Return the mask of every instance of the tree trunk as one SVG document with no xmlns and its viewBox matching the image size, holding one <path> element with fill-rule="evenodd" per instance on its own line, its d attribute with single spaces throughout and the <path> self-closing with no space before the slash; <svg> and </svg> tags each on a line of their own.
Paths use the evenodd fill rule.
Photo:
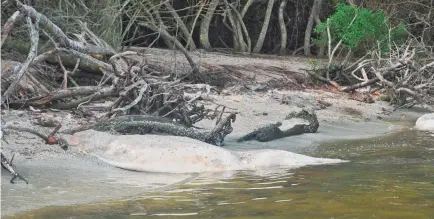
<svg viewBox="0 0 434 219">
<path fill-rule="evenodd" d="M 241 17 L 242 19 L 251 5 L 252 5 L 253 1 L 254 0 L 248 0 L 244 6 L 242 11 L 241 13 Z"/>
<path fill-rule="evenodd" d="M 283 12 L 286 6 L 287 2 L 287 0 L 281 0 L 281 4 L 280 4 L 278 16 L 280 29 L 281 33 L 281 45 L 279 54 L 281 55 L 285 55 L 286 51 L 287 39 L 287 33 L 286 26 L 284 18 L 284 14 Z"/>
<path fill-rule="evenodd" d="M 197 21 L 200 16 L 205 5 L 205 4 L 202 3 L 200 7 L 200 8 L 196 14 L 196 16 L 192 24 L 191 25 L 191 30 L 188 38 L 189 40 L 187 42 L 186 47 L 189 47 L 191 42 L 192 43 L 194 44 L 193 38 L 192 37 L 194 30 L 196 26 Z"/>
<path fill-rule="evenodd" d="M 320 12 L 319 8 L 322 2 L 322 0 L 315 0 L 313 5 L 311 11 L 306 29 L 305 33 L 304 44 L 304 52 L 305 56 L 311 56 L 310 43 L 313 26 L 315 19 L 315 18 L 319 16 L 319 12 Z"/>
<path fill-rule="evenodd" d="M 319 51 L 317 55 L 319 56 L 317 57 L 324 57 L 325 53 L 326 43 L 319 45 Z M 318 12 L 316 14 L 315 18 L 315 22 L 317 26 L 321 24 L 321 21 L 319 17 L 319 13 L 321 12 L 321 4 L 319 4 L 318 7 Z M 327 37 L 327 33 L 324 31 L 321 36 L 321 39 L 326 39 Z"/>
<path fill-rule="evenodd" d="M 244 48 L 243 52 L 247 52 L 250 53 L 251 51 L 251 41 L 248 30 L 247 29 L 244 22 L 241 14 L 240 13 L 233 5 L 229 4 L 227 5 L 231 8 L 237 19 L 236 18 L 237 28 L 238 30 L 242 30 L 242 33 L 241 31 L 237 32 L 240 34 L 240 42 L 243 43 Z M 245 39 L 244 41 L 243 35 L 244 34 Z M 247 45 L 246 43 L 247 40 Z"/>
<path fill-rule="evenodd" d="M 237 18 L 236 20 L 234 15 L 233 17 L 234 19 L 235 28 L 234 26 L 234 31 L 235 31 L 239 46 L 240 46 L 240 52 L 246 52 L 248 51 L 247 46 L 244 40 L 243 36 L 242 27 L 241 29 L 241 24 Z M 236 14 L 234 13 L 236 12 L 232 12 L 232 15 Z"/>
<path fill-rule="evenodd" d="M 214 14 L 214 12 L 220 0 L 212 0 L 209 7 L 207 12 L 201 23 L 200 30 L 200 43 L 202 48 L 207 50 L 211 49 L 211 46 L 209 40 L 209 26 L 211 21 Z"/>
<path fill-rule="evenodd" d="M 187 27 L 173 7 L 172 8 L 171 2 L 167 1 L 166 0 L 164 4 L 174 18 L 178 24 L 182 35 L 187 42 L 187 49 L 191 51 L 196 49 L 196 46 L 193 40 Z M 192 30 L 193 32 L 194 27 L 193 25 Z"/>
<path fill-rule="evenodd" d="M 263 25 L 259 36 L 255 46 L 253 50 L 254 53 L 258 53 L 261 51 L 266 34 L 268 30 L 269 23 L 273 7 L 275 0 L 268 0 L 268 3 L 265 16 Z"/>
<path fill-rule="evenodd" d="M 234 44 L 234 50 L 236 51 L 243 52 L 247 51 L 246 45 L 244 41 L 240 23 L 239 24 L 238 19 L 235 19 L 234 13 L 235 15 L 234 9 L 230 7 L 230 4 L 225 0 L 225 4 L 229 7 L 227 8 L 228 12 L 227 15 L 231 24 L 232 28 Z"/>
</svg>

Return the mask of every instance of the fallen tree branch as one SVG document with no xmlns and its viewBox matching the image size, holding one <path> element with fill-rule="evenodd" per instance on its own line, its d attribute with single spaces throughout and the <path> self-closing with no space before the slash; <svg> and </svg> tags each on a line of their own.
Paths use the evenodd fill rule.
<svg viewBox="0 0 434 219">
<path fill-rule="evenodd" d="M 28 183 L 28 181 L 15 171 L 12 164 L 13 157 L 10 162 L 7 159 L 4 155 L 2 151 L 1 153 L 1 166 L 10 173 L 11 176 L 12 174 L 12 180 L 11 178 L 10 183 L 15 183 L 16 178 L 23 179 L 21 180 L 25 181 L 27 185 Z"/>
<path fill-rule="evenodd" d="M 84 86 L 80 87 L 76 87 L 60 90 L 54 91 L 42 96 L 35 97 L 25 100 L 15 100 L 10 102 L 11 107 L 25 107 L 32 106 L 37 107 L 37 106 L 41 107 L 50 104 L 51 102 L 73 97 L 85 95 L 90 95 L 102 90 L 103 90 L 103 88 L 94 86 Z"/>
<path fill-rule="evenodd" d="M 353 91 L 354 90 L 371 85 L 377 83 L 375 82 L 379 82 L 381 80 L 377 77 L 370 79 L 353 85 L 341 88 L 340 91 L 345 92 Z M 393 71 L 401 67 L 403 65 L 399 62 L 392 66 L 381 69 L 380 69 L 376 72 L 381 75 L 383 77 L 388 75 L 389 74 L 393 73 Z"/>
<path fill-rule="evenodd" d="M 174 74 L 162 64 L 149 64 L 147 60 L 137 61 L 142 52 L 127 51 L 122 53 L 114 54 L 113 50 L 87 28 L 85 24 L 81 24 L 85 32 L 96 46 L 86 44 L 84 37 L 80 38 L 82 42 L 70 40 L 63 31 L 46 17 L 29 6 L 19 4 L 21 12 L 31 19 L 38 18 L 47 31 L 47 35 L 56 48 L 35 57 L 32 64 L 40 64 L 44 61 L 60 66 L 63 71 L 63 75 L 55 75 L 55 83 L 63 78 L 63 89 L 35 95 L 32 91 L 10 101 L 10 106 L 18 108 L 30 106 L 57 109 L 72 109 L 105 97 L 118 97 L 103 118 L 116 117 L 126 112 L 130 114 L 143 114 L 164 117 L 175 121 L 183 127 L 193 127 L 195 123 L 207 117 L 208 109 L 198 104 L 199 100 L 209 100 L 209 95 L 212 87 L 204 84 L 183 84 L 188 76 L 198 77 L 199 70 L 192 58 L 176 37 L 170 35 L 163 22 L 141 24 L 145 26 L 149 24 L 152 30 L 157 31 L 166 39 L 170 40 L 183 53 L 194 71 L 181 76 Z M 232 131 L 231 122 L 236 117 L 232 114 L 229 119 L 222 119 L 211 132 L 198 134 L 190 130 L 192 137 L 216 144 L 220 144 L 225 135 Z M 102 79 L 100 74 L 90 74 L 79 72 L 74 75 L 70 74 L 69 68 L 84 70 L 81 65 L 90 67 L 92 73 L 94 69 L 98 69 L 98 73 L 103 73 Z M 80 86 L 73 82 L 82 76 L 87 77 L 82 80 L 89 79 L 98 86 Z M 66 88 L 68 80 L 74 83 L 76 87 Z M 106 56 L 100 60 L 94 58 L 105 54 L 110 54 L 110 59 Z M 173 126 L 171 131 L 182 135 L 181 131 L 175 131 Z M 95 81 L 95 75 L 99 76 Z M 99 51 L 98 47 L 103 47 Z"/>
<path fill-rule="evenodd" d="M 78 100 L 65 103 L 54 103 L 49 105 L 49 108 L 64 110 L 78 107 L 80 104 L 93 100 L 93 101 L 108 97 L 114 97 L 118 95 L 118 92 L 116 92 L 114 87 L 113 86 L 111 87 L 107 87 L 100 90 L 92 94 L 82 98 L 78 99 Z"/>
<path fill-rule="evenodd" d="M 223 142 L 226 135 L 230 134 L 233 130 L 231 123 L 235 122 L 236 118 L 236 113 L 230 113 L 226 118 L 222 119 L 221 118 L 222 115 L 224 111 L 222 111 L 218 120 L 217 119 L 218 122 L 211 132 L 209 132 L 207 137 L 208 138 L 204 141 L 208 143 L 212 142 L 216 145 L 219 146 L 223 146 Z"/>
<path fill-rule="evenodd" d="M 139 94 L 136 99 L 126 106 L 121 108 L 119 108 L 112 110 L 112 113 L 122 111 L 120 112 L 124 112 L 128 110 L 139 103 L 139 102 L 142 98 L 143 97 L 143 93 L 148 89 L 148 85 L 146 84 L 144 84 L 141 89 L 140 88 Z"/>
<path fill-rule="evenodd" d="M 199 140 L 214 145 L 222 146 L 224 138 L 226 135 L 232 132 L 232 128 L 230 127 L 230 123 L 235 121 L 235 114 L 233 113 L 221 120 L 211 132 L 201 132 L 193 128 L 189 128 L 161 117 L 145 116 L 121 116 L 91 125 L 62 131 L 65 134 L 72 134 L 90 129 L 93 129 L 97 131 L 112 132 L 120 134 L 138 134 L 142 135 L 147 134 L 168 134 L 170 135 L 187 137 Z"/>
<path fill-rule="evenodd" d="M 12 83 L 10 84 L 8 88 L 2 95 L 1 104 L 3 105 L 4 103 L 15 89 L 19 81 L 23 76 L 26 72 L 28 68 L 36 56 L 37 50 L 38 41 L 39 41 L 38 19 L 35 19 L 37 24 L 33 25 L 31 20 L 28 16 L 26 19 L 28 27 L 29 27 L 29 34 L 31 42 L 31 47 L 26 60 L 21 66 L 21 68 L 14 78 Z"/>
<path fill-rule="evenodd" d="M 318 80 L 334 87 L 338 89 L 339 89 L 339 87 L 337 83 L 333 81 L 319 75 L 314 72 L 316 71 L 305 69 L 299 69 L 301 70 L 305 70 L 308 74 L 309 75 L 314 78 Z"/>
<path fill-rule="evenodd" d="M 41 24 L 45 26 L 45 29 L 49 30 L 55 37 L 54 39 L 59 43 L 59 46 L 68 48 L 82 53 L 89 54 L 96 54 L 113 55 L 113 53 L 100 47 L 92 45 L 85 45 L 84 43 L 72 40 L 68 38 L 64 32 L 44 15 L 38 12 L 32 7 L 24 4 L 20 4 L 20 10 L 25 14 L 31 18 L 35 20 L 39 20 Z"/>
<path fill-rule="evenodd" d="M 1 39 L 1 43 L 0 48 L 2 48 L 4 43 L 9 35 L 10 31 L 11 32 L 16 21 L 17 20 L 18 20 L 23 16 L 21 12 L 20 14 L 20 11 L 16 11 L 5 23 L 1 31 L 2 32 Z"/>
</svg>

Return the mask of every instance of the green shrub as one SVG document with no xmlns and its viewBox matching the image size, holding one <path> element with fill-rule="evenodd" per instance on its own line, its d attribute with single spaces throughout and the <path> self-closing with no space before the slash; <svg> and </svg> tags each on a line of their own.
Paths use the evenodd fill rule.
<svg viewBox="0 0 434 219">
<path fill-rule="evenodd" d="M 374 12 L 364 8 L 356 8 L 358 7 L 342 4 L 337 5 L 336 12 L 329 17 L 328 20 L 332 41 L 335 43 L 341 40 L 343 45 L 354 51 L 361 50 L 365 50 L 366 47 L 370 48 L 380 45 L 383 52 L 388 52 L 393 43 L 401 44 L 406 38 L 406 29 L 404 25 L 400 24 L 394 28 L 390 28 L 391 25 L 385 13 L 381 10 Z M 325 31 L 327 31 L 327 22 L 323 22 L 314 29 L 314 32 L 320 35 Z M 318 39 L 315 41 L 324 43 L 328 40 L 322 39 Z"/>
</svg>

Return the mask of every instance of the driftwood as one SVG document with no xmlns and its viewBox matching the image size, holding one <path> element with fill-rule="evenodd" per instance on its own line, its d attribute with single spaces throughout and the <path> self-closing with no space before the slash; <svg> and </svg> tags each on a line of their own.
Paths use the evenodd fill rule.
<svg viewBox="0 0 434 219">
<path fill-rule="evenodd" d="M 37 136 L 43 140 L 47 144 L 59 144 L 62 148 L 62 149 L 66 150 L 65 146 L 58 142 L 58 139 L 53 136 L 59 131 L 62 126 L 61 124 L 58 124 L 55 128 L 50 134 L 46 135 L 35 130 L 30 128 L 21 127 L 9 125 L 2 127 L 2 129 L 6 131 L 13 130 L 17 131 L 26 132 Z"/>
<path fill-rule="evenodd" d="M 41 95 L 49 92 L 50 85 L 47 83 L 40 83 L 33 75 L 29 74 L 25 74 L 18 82 L 15 89 L 21 93 L 29 93 L 33 95 Z M 16 78 L 15 77 L 21 67 L 21 63 L 13 61 L 7 60 L 1 60 L 1 90 L 3 94 L 6 90 Z M 30 67 L 27 71 L 37 74 L 37 69 Z"/>
<path fill-rule="evenodd" d="M 1 151 L 1 166 L 11 174 L 12 178 L 10 181 L 11 183 L 15 183 L 14 182 L 17 178 L 21 179 L 26 182 L 27 185 L 28 183 L 28 181 L 15 171 L 13 167 L 12 163 L 14 156 L 9 162 L 2 152 Z"/>
<path fill-rule="evenodd" d="M 65 151 L 67 146 L 67 145 L 57 141 L 53 136 L 58 132 L 61 127 L 61 125 L 59 125 L 47 136 L 29 128 L 24 128 L 13 126 L 6 126 L 2 127 L 1 136 L 1 140 L 2 140 L 7 143 L 8 143 L 5 138 L 4 133 L 8 131 L 9 130 L 14 130 L 26 132 L 33 134 L 41 138 L 48 144 L 60 144 Z M 10 181 L 12 184 L 17 178 L 25 181 L 28 185 L 28 181 L 24 178 L 18 173 L 15 170 L 12 163 L 14 158 L 14 154 L 10 161 L 6 158 L 2 151 L 1 153 L 1 166 L 11 174 L 12 178 Z"/>
<path fill-rule="evenodd" d="M 235 122 L 235 113 L 230 113 L 230 115 L 223 119 L 219 120 L 214 129 L 209 132 L 199 132 L 196 128 L 183 126 L 168 119 L 159 117 L 145 116 L 133 115 L 135 116 L 122 116 L 118 117 L 91 125 L 62 131 L 62 133 L 71 134 L 89 129 L 93 129 L 97 131 L 112 132 L 119 134 L 138 134 L 142 135 L 147 134 L 158 134 L 180 136 L 192 138 L 211 144 L 219 146 L 223 146 L 224 137 L 232 132 L 231 122 Z"/>
<path fill-rule="evenodd" d="M 48 30 L 56 37 L 56 41 L 63 47 L 69 48 L 73 50 L 87 54 L 106 54 L 108 55 L 113 54 L 113 51 L 93 45 L 91 45 L 69 39 L 65 33 L 55 24 L 51 21 L 44 15 L 36 11 L 33 7 L 23 4 L 19 4 L 21 13 L 22 12 L 30 18 L 35 20 L 39 20 L 40 24 L 44 26 L 46 30 Z"/>
<path fill-rule="evenodd" d="M 27 70 L 30 65 L 35 58 L 36 57 L 37 47 L 39 39 L 38 26 L 38 22 L 34 25 L 29 17 L 28 16 L 26 20 L 30 31 L 29 32 L 29 36 L 32 43 L 31 46 L 28 56 L 26 60 L 21 66 L 19 70 L 15 75 L 14 73 L 14 79 L 4 93 L 2 94 L 1 103 L 2 105 L 15 89 L 21 78 L 23 77 Z"/>
<path fill-rule="evenodd" d="M 293 127 L 287 130 L 282 130 L 278 127 L 281 127 L 282 123 L 278 122 L 274 124 L 270 124 L 259 128 L 238 139 L 237 142 L 256 140 L 262 142 L 266 142 L 274 140 L 291 136 L 298 135 L 305 133 L 315 133 L 319 127 L 319 123 L 316 116 L 315 112 L 309 112 L 303 109 L 300 113 L 292 113 L 288 115 L 285 119 L 298 118 L 306 120 L 310 123 L 308 124 L 297 124 Z"/>
<path fill-rule="evenodd" d="M 96 124 L 63 131 L 70 134 L 88 129 L 126 134 L 146 134 L 151 133 L 189 137 L 215 145 L 222 146 L 225 136 L 231 133 L 233 129 L 231 124 L 235 121 L 236 113 L 230 113 L 223 117 L 224 109 L 218 113 L 216 108 L 214 114 L 220 113 L 212 130 L 200 131 L 193 125 L 206 118 L 210 118 L 213 110 L 204 108 L 204 102 L 211 101 L 210 92 L 216 90 L 208 84 L 201 84 L 189 83 L 193 78 L 199 75 L 198 68 L 182 45 L 163 28 L 152 27 L 155 31 L 159 31 L 165 38 L 174 41 L 175 45 L 183 52 L 192 67 L 193 71 L 187 75 L 177 75 L 172 72 L 161 63 L 155 65 L 148 63 L 147 56 L 140 51 L 125 51 L 118 54 L 102 40 L 97 38 L 83 23 L 83 30 L 92 43 L 80 42 L 69 39 L 65 33 L 45 16 L 28 5 L 18 4 L 21 13 L 28 21 L 32 39 L 32 49 L 29 54 L 29 59 L 23 64 L 17 64 L 19 72 L 15 71 L 8 76 L 8 88 L 3 94 L 4 99 L 8 98 L 8 106 L 14 108 L 33 107 L 66 110 L 80 110 L 87 104 L 100 99 L 110 97 L 113 102 L 106 110 L 105 114 L 98 118 Z M 19 97 L 10 95 L 10 91 L 14 89 L 16 83 L 23 82 L 21 87 L 25 87 L 27 81 L 22 80 L 32 76 L 27 68 L 32 65 L 39 65 L 45 62 L 58 65 L 60 71 L 56 75 L 58 87 L 38 93 L 30 91 L 24 96 Z M 35 57 L 35 49 L 38 36 L 34 33 L 39 25 L 52 44 L 51 49 Z M 4 128 L 35 134 L 50 144 L 64 144 L 51 135 L 47 136 L 28 128 L 9 126 Z M 77 80 L 88 77 L 93 77 L 95 73 L 101 75 L 97 85 L 85 84 Z M 85 70 L 89 70 L 93 73 L 86 75 Z M 34 25 L 31 21 L 36 21 Z"/>
<path fill-rule="evenodd" d="M 27 185 L 28 183 L 28 181 L 15 171 L 15 170 L 12 163 L 14 158 L 14 154 L 12 157 L 10 161 L 8 161 L 8 160 L 3 153 L 2 151 L 1 154 L 1 165 L 5 170 L 9 172 L 12 177 L 13 178 L 9 181 L 12 183 L 18 178 L 19 179 L 21 179 L 26 182 Z M 4 132 L 2 129 L 0 136 L 1 140 L 2 140 L 7 143 L 8 143 L 5 138 L 4 133 Z"/>
<path fill-rule="evenodd" d="M 117 98 L 106 113 L 105 118 L 111 118 L 127 114 L 143 114 L 174 119 L 179 123 L 191 127 L 195 123 L 203 119 L 208 110 L 197 103 L 208 96 L 211 89 L 207 88 L 206 93 L 202 93 L 203 84 L 192 84 L 183 82 L 189 75 L 176 75 L 171 72 L 164 72 L 158 71 L 166 68 L 149 64 L 144 54 L 140 52 L 126 51 L 118 54 L 106 43 L 102 40 L 97 38 L 84 24 L 82 26 L 85 34 L 93 43 L 80 42 L 72 40 L 53 22 L 30 6 L 18 3 L 20 12 L 23 16 L 27 20 L 30 31 L 31 47 L 27 61 L 11 69 L 20 69 L 8 77 L 7 89 L 3 92 L 2 103 L 7 99 L 8 106 L 14 108 L 20 108 L 29 106 L 67 110 L 77 108 L 102 98 L 111 97 Z M 18 97 L 10 95 L 22 78 L 32 77 L 27 70 L 30 65 L 42 64 L 44 60 L 60 66 L 62 73 L 56 77 L 62 79 L 61 90 L 49 90 L 43 93 L 37 93 L 27 92 L 25 96 Z M 38 40 L 37 29 L 39 24 L 53 45 L 53 49 L 35 57 L 36 47 Z M 103 74 L 97 86 L 83 85 L 74 81 L 87 76 L 76 69 L 84 70 L 89 69 L 93 70 L 97 69 Z M 196 65 L 186 54 L 195 74 L 199 73 Z M 173 39 L 165 31 L 157 28 L 168 39 Z M 186 92 L 191 89 L 198 91 L 193 94 Z M 74 70 L 70 71 L 67 67 L 74 65 Z M 103 59 L 94 58 L 105 55 Z M 79 69 L 85 64 L 86 69 Z M 68 88 L 68 81 L 73 87 Z M 72 61 L 65 65 L 64 61 Z M 183 46 L 178 42 L 178 47 Z M 71 57 L 65 60 L 65 56 Z M 18 19 L 14 17 L 10 20 Z M 183 48 L 179 48 L 185 52 Z"/>
<path fill-rule="evenodd" d="M 60 130 L 61 126 L 60 123 L 50 134 L 46 135 L 42 134 L 35 130 L 28 128 L 24 128 L 10 125 L 2 126 L 1 134 L 1 138 L 4 142 L 8 143 L 6 139 L 5 138 L 4 134 L 10 130 L 14 130 L 24 132 L 26 132 L 37 136 L 44 140 L 46 144 L 59 144 L 65 151 L 67 148 L 67 144 L 66 144 L 62 141 L 60 141 L 53 136 Z M 11 181 L 9 182 L 14 183 L 17 178 L 22 180 L 26 182 L 28 185 L 28 181 L 16 171 L 13 167 L 13 163 L 14 155 L 12 156 L 11 160 L 8 160 L 5 155 L 1 151 L 1 165 L 5 170 L 9 172 L 12 177 Z"/>
<path fill-rule="evenodd" d="M 358 60 L 346 66 L 345 59 L 340 67 L 310 70 L 303 69 L 313 78 L 333 86 L 341 92 L 358 93 L 358 89 L 364 88 L 366 94 L 359 95 L 357 93 L 354 97 L 361 96 L 363 97 L 354 99 L 369 103 L 374 102 L 371 94 L 380 92 L 387 94 L 391 103 L 398 107 L 410 107 L 419 104 L 426 108 L 427 110 L 434 111 L 434 76 L 432 72 L 434 71 L 434 54 L 421 43 L 416 40 L 410 40 L 400 46 L 395 46 L 393 50 L 389 52 L 386 57 L 381 57 L 382 51 L 375 49 Z M 317 73 L 335 74 L 334 79 L 324 77 Z M 340 81 L 339 85 L 336 81 Z"/>
</svg>

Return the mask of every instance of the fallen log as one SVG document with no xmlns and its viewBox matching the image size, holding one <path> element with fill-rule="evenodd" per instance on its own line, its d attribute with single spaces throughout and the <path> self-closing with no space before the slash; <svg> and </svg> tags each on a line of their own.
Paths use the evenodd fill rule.
<svg viewBox="0 0 434 219">
<path fill-rule="evenodd" d="M 231 114 L 217 123 L 214 129 L 209 132 L 202 132 L 192 127 L 187 127 L 165 118 L 150 116 L 133 115 L 127 116 L 121 116 L 91 125 L 62 131 L 63 134 L 72 134 L 90 129 L 93 129 L 99 131 L 115 133 L 123 135 L 132 134 L 142 135 L 149 134 L 171 135 L 187 137 L 199 140 L 207 143 L 219 146 L 223 146 L 224 137 L 232 132 L 231 122 L 235 122 L 235 113 L 231 113 Z"/>
<path fill-rule="evenodd" d="M 109 87 L 109 88 L 104 87 L 104 88 L 99 87 L 95 86 L 84 86 L 80 87 L 69 88 L 62 90 L 57 90 L 44 95 L 38 96 L 28 99 L 23 99 L 13 100 L 9 102 L 10 106 L 14 108 L 15 107 L 26 107 L 30 106 L 39 107 L 45 107 L 53 105 L 52 108 L 58 107 L 62 109 L 66 109 L 66 107 L 61 107 L 64 105 L 52 103 L 58 101 L 63 100 L 66 98 L 71 98 L 79 96 L 91 96 L 97 94 L 97 93 L 116 96 L 117 93 L 115 93 L 113 88 Z M 66 103 L 69 105 L 74 105 L 71 103 Z"/>
<path fill-rule="evenodd" d="M 281 130 L 282 122 L 278 122 L 274 124 L 270 124 L 259 128 L 253 131 L 238 139 L 237 142 L 256 140 L 260 142 L 266 142 L 278 139 L 296 135 L 300 135 L 304 133 L 315 133 L 319 127 L 319 123 L 315 112 L 309 112 L 304 109 L 300 112 L 296 113 L 291 113 L 284 119 L 288 120 L 293 118 L 297 118 L 305 120 L 309 122 L 309 124 L 297 124 L 290 128 L 286 130 Z"/>
</svg>

